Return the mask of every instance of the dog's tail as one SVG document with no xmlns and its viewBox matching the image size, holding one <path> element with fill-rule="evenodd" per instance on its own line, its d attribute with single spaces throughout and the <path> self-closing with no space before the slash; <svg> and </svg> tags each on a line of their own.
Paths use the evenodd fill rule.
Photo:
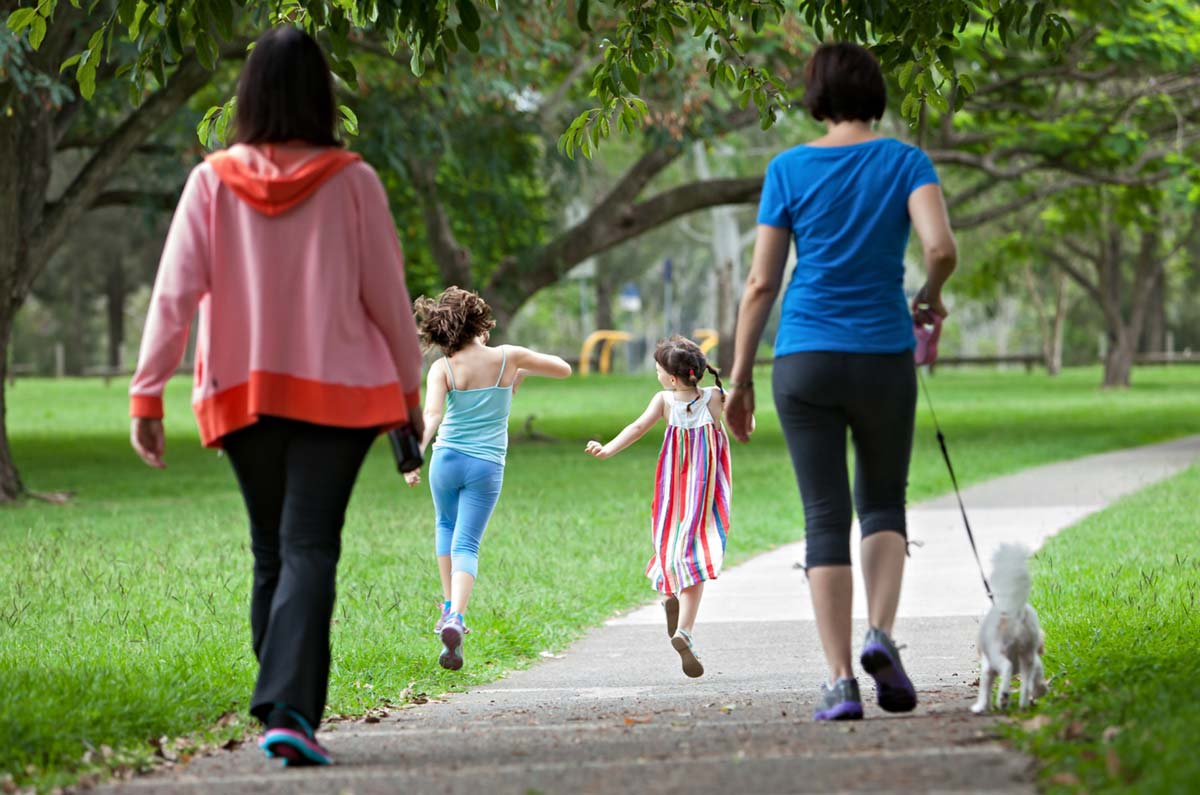
<svg viewBox="0 0 1200 795">
<path fill-rule="evenodd" d="M 1002 614 L 1017 616 L 1028 602 L 1031 588 L 1031 580 L 1028 568 L 1028 559 L 1031 553 L 1026 547 L 1014 544 L 1004 544 L 999 547 L 993 556 L 992 588 L 994 593 L 996 606 Z"/>
</svg>

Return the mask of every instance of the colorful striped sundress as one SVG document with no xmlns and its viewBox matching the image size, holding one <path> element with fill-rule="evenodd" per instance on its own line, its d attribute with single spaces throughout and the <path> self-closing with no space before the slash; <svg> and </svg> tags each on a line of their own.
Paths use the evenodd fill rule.
<svg viewBox="0 0 1200 795">
<path fill-rule="evenodd" d="M 702 397 L 691 404 L 667 396 L 671 411 L 658 461 L 652 510 L 653 553 L 645 571 L 657 591 L 671 595 L 700 582 L 717 578 L 721 570 L 729 527 L 732 481 L 728 438 L 723 427 L 714 420 L 707 407 L 713 387 L 702 389 Z"/>
</svg>

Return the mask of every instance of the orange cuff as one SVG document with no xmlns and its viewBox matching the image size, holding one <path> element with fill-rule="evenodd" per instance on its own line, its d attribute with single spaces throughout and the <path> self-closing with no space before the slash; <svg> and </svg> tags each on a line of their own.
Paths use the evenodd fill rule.
<svg viewBox="0 0 1200 795">
<path fill-rule="evenodd" d="M 130 416 L 134 418 L 157 419 L 162 419 L 164 415 L 162 396 L 138 395 L 130 395 Z"/>
<path fill-rule="evenodd" d="M 407 408 L 411 409 L 420 407 L 420 391 L 419 388 L 404 394 L 405 404 Z"/>
</svg>

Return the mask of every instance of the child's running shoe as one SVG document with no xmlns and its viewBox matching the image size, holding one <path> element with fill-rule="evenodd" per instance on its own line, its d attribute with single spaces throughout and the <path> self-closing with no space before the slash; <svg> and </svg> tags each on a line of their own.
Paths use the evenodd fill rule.
<svg viewBox="0 0 1200 795">
<path fill-rule="evenodd" d="M 681 658 L 683 671 L 688 677 L 695 678 L 701 677 L 704 672 L 703 666 L 694 649 L 692 638 L 689 632 L 679 627 L 673 635 L 671 641 L 673 647 L 679 654 Z"/>
<path fill-rule="evenodd" d="M 435 622 L 434 633 L 439 635 L 444 625 L 446 620 L 450 613 L 450 602 L 444 602 L 440 604 L 442 607 L 439 619 Z M 470 628 L 464 626 L 463 630 L 463 634 L 470 634 Z"/>
<path fill-rule="evenodd" d="M 822 703 L 814 715 L 814 720 L 821 721 L 862 720 L 863 716 L 863 710 L 859 688 L 855 678 L 844 677 L 837 680 L 831 688 L 822 682 L 821 689 Z"/>
<path fill-rule="evenodd" d="M 446 601 L 441 603 L 441 610 L 440 615 L 434 626 L 434 634 L 440 634 L 441 631 L 450 612 L 450 603 Z"/>
<path fill-rule="evenodd" d="M 662 602 L 665 611 L 667 631 L 668 637 L 674 637 L 678 625 L 679 611 L 680 607 L 678 598 L 674 595 L 668 595 Z"/>
<path fill-rule="evenodd" d="M 272 711 L 268 717 L 266 730 L 259 740 L 258 744 L 268 758 L 282 758 L 284 766 L 320 766 L 332 764 L 332 759 L 328 751 L 316 741 L 312 727 L 303 716 L 294 710 L 279 703 Z"/>
<path fill-rule="evenodd" d="M 445 669 L 455 671 L 460 670 L 464 663 L 462 645 L 465 632 L 463 617 L 460 613 L 450 612 L 447 617 L 440 631 L 440 637 L 443 644 L 443 649 L 439 659 L 439 664 Z"/>
<path fill-rule="evenodd" d="M 874 678 L 878 703 L 883 710 L 890 712 L 907 712 L 913 710 L 918 702 L 914 686 L 902 666 L 898 649 L 890 637 L 883 630 L 872 627 L 867 632 L 860 659 L 864 669 Z"/>
</svg>

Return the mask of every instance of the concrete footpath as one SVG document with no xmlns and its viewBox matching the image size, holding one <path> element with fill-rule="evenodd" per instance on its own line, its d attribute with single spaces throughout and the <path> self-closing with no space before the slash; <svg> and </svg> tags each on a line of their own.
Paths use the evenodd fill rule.
<svg viewBox="0 0 1200 795">
<path fill-rule="evenodd" d="M 573 646 L 562 656 L 449 700 L 396 711 L 380 722 L 337 724 L 321 735 L 339 764 L 324 769 L 280 770 L 251 745 L 103 790 L 109 793 L 369 793 L 408 792 L 488 794 L 666 792 L 707 793 L 1034 793 L 1032 762 L 995 739 L 994 721 L 969 714 L 977 678 L 976 627 L 987 604 L 952 495 L 915 506 L 910 513 L 910 537 L 923 545 L 913 550 L 895 634 L 922 702 L 912 715 L 888 716 L 875 706 L 869 677 L 860 676 L 868 718 L 858 723 L 814 724 L 810 718 L 824 669 L 802 570 L 803 545 L 787 545 L 731 569 L 708 588 L 697 626 L 696 642 L 707 671 L 701 680 L 686 680 L 669 645 L 657 603 L 614 619 Z M 969 488 L 964 495 L 985 561 L 999 543 L 1014 541 L 1033 546 L 1123 496 L 1180 471 L 1200 457 L 1200 435 L 1162 444 L 1045 466 Z M 865 605 L 859 588 L 855 608 L 860 625 Z"/>
</svg>

